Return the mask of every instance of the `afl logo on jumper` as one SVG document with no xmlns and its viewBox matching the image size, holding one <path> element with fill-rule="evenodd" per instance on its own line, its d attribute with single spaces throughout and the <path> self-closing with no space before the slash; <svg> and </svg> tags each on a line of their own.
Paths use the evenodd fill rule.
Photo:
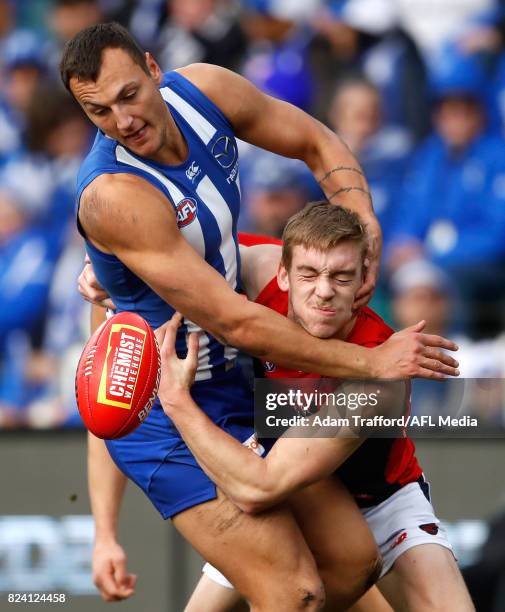
<svg viewBox="0 0 505 612">
<path fill-rule="evenodd" d="M 236 145 L 230 137 L 226 136 L 221 136 L 216 141 L 212 147 L 212 154 L 217 161 L 224 169 L 228 169 L 236 162 L 238 155 Z"/>
<path fill-rule="evenodd" d="M 187 197 L 180 201 L 176 208 L 176 212 L 177 224 L 179 228 L 185 227 L 186 226 L 193 222 L 197 215 L 197 202 L 192 198 Z"/>
</svg>

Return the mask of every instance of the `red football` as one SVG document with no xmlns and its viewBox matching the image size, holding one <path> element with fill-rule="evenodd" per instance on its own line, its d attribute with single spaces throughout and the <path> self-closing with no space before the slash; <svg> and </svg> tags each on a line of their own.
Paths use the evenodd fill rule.
<svg viewBox="0 0 505 612">
<path fill-rule="evenodd" d="M 122 437 L 133 431 L 147 417 L 156 398 L 160 377 L 160 360 L 158 346 L 152 329 L 144 319 L 137 314 L 129 312 L 121 312 L 108 319 L 96 331 L 85 346 L 77 368 L 75 385 L 77 402 L 80 414 L 88 430 L 96 436 L 105 439 L 113 439 Z"/>
</svg>

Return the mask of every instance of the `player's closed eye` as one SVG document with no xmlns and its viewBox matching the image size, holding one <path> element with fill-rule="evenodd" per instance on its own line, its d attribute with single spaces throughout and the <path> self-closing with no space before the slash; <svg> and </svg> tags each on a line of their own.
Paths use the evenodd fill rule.
<svg viewBox="0 0 505 612">
<path fill-rule="evenodd" d="M 347 285 L 351 283 L 353 280 L 352 278 L 346 277 L 344 278 L 334 278 L 333 280 L 337 282 L 339 284 Z"/>
</svg>

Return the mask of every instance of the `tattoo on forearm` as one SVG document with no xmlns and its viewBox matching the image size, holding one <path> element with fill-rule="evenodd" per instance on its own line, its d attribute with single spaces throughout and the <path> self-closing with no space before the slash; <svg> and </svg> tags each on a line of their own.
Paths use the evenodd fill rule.
<svg viewBox="0 0 505 612">
<path fill-rule="evenodd" d="M 331 175 L 335 172 L 342 171 L 349 171 L 354 172 L 364 177 L 364 173 L 358 168 L 349 166 L 339 166 L 335 168 L 334 168 L 326 173 L 318 182 L 320 184 L 323 182 Z"/>
<path fill-rule="evenodd" d="M 370 200 L 370 203 L 372 200 L 371 193 L 365 189 L 361 187 L 344 187 L 339 189 L 326 198 L 329 201 L 334 197 L 342 193 L 348 193 L 352 191 L 357 191 L 362 193 L 367 196 Z"/>
</svg>

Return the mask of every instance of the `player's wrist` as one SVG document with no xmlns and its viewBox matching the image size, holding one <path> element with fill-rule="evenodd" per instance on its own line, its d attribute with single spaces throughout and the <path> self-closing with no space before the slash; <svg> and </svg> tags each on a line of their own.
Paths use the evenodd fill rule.
<svg viewBox="0 0 505 612">
<path fill-rule="evenodd" d="M 161 391 L 158 396 L 164 410 L 169 417 L 174 412 L 179 411 L 185 407 L 193 403 L 188 388 L 182 387 L 177 388 L 171 388 L 170 391 L 165 392 Z"/>
<path fill-rule="evenodd" d="M 372 348 L 366 349 L 367 367 L 367 371 L 369 378 L 374 379 L 379 379 L 386 378 L 387 374 L 384 369 L 385 367 L 383 362 L 381 346 L 377 346 Z"/>
<path fill-rule="evenodd" d="M 106 547 L 118 544 L 117 533 L 115 529 L 107 528 L 102 529 L 96 528 L 95 532 L 95 536 L 94 543 L 95 548 Z"/>
</svg>

